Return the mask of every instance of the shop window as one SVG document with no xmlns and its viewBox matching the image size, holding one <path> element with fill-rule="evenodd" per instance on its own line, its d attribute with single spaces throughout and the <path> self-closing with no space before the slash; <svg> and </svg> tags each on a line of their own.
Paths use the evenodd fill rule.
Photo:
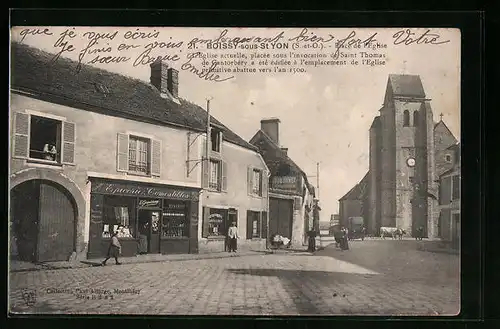
<svg viewBox="0 0 500 329">
<path fill-rule="evenodd" d="M 221 152 L 222 138 L 222 133 L 220 130 L 212 128 L 210 137 L 211 139 L 211 149 L 212 151 L 220 153 Z"/>
<path fill-rule="evenodd" d="M 103 228 L 102 235 L 103 238 L 110 238 L 113 232 L 118 232 L 118 238 L 130 238 L 134 237 L 134 221 L 132 217 L 132 211 L 133 207 L 129 204 L 132 199 L 128 200 L 124 198 L 109 197 L 104 200 Z"/>
<path fill-rule="evenodd" d="M 150 164 L 149 160 L 150 156 L 150 140 L 133 136 L 129 136 L 129 171 L 144 174 L 149 176 L 150 170 Z"/>
<path fill-rule="evenodd" d="M 258 238 L 262 237 L 261 236 L 261 228 L 262 224 L 261 217 L 261 213 L 256 211 L 249 211 L 251 210 L 247 211 L 247 239 Z"/>
<path fill-rule="evenodd" d="M 220 191 L 221 189 L 221 161 L 213 159 L 211 159 L 210 162 L 210 171 L 209 188 L 213 190 Z"/>
<path fill-rule="evenodd" d="M 202 237 L 209 237 L 214 238 L 221 237 L 225 237 L 228 227 L 228 209 L 219 209 L 213 208 L 203 207 L 203 220 L 202 227 L 203 225 Z"/>
<path fill-rule="evenodd" d="M 262 171 L 258 169 L 253 169 L 252 172 L 252 193 L 255 195 L 261 196 L 262 194 Z"/>
<path fill-rule="evenodd" d="M 62 164 L 74 164 L 75 148 L 75 124 L 47 117 L 23 113 L 15 113 L 14 134 L 13 156 L 19 158 L 24 158 L 47 163 Z"/>
<path fill-rule="evenodd" d="M 163 208 L 162 225 L 162 237 L 189 237 L 189 225 L 187 213 L 187 202 L 174 202 L 170 201 L 165 203 Z"/>
<path fill-rule="evenodd" d="M 452 178 L 452 200 L 459 200 L 460 198 L 460 179 L 459 175 L 454 175 Z"/>
<path fill-rule="evenodd" d="M 408 110 L 405 110 L 403 113 L 403 126 L 408 126 L 410 125 L 409 121 L 410 123 L 410 115 Z"/>
</svg>

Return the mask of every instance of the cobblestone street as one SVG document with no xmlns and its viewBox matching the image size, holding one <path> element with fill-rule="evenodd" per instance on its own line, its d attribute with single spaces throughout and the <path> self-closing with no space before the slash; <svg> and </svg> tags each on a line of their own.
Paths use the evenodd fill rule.
<svg viewBox="0 0 500 329">
<path fill-rule="evenodd" d="M 364 314 L 389 315 L 451 315 L 459 312 L 459 257 L 455 255 L 431 253 L 416 250 L 416 241 L 367 240 L 351 242 L 349 251 L 340 251 L 331 246 L 315 254 L 297 253 L 245 256 L 220 259 L 191 260 L 172 262 L 122 265 L 117 266 L 110 262 L 110 266 L 10 273 L 10 310 L 15 313 L 142 314 L 237 315 L 345 315 Z"/>
</svg>

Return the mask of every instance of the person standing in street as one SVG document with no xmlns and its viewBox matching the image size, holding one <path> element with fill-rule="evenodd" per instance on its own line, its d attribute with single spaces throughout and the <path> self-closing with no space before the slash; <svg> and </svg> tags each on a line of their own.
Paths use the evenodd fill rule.
<svg viewBox="0 0 500 329">
<path fill-rule="evenodd" d="M 237 248 L 237 239 L 239 238 L 237 230 L 236 222 L 232 222 L 232 223 L 228 230 L 229 248 L 228 252 L 236 252 Z"/>
<path fill-rule="evenodd" d="M 115 231 L 112 236 L 111 239 L 106 259 L 102 262 L 102 265 L 105 266 L 107 261 L 112 257 L 115 259 L 116 265 L 120 265 L 122 264 L 118 261 L 118 257 L 121 252 L 121 245 L 117 236 L 118 232 L 119 231 Z"/>
<path fill-rule="evenodd" d="M 343 228 L 342 229 L 342 234 L 340 242 L 340 246 L 341 250 L 347 250 L 349 249 L 348 242 L 348 231 L 345 227 Z"/>
</svg>

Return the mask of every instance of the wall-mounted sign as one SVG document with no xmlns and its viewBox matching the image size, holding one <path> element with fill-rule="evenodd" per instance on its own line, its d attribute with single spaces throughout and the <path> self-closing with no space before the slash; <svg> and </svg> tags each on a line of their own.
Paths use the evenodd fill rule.
<svg viewBox="0 0 500 329">
<path fill-rule="evenodd" d="M 197 201 L 199 197 L 199 194 L 197 190 L 191 190 L 179 188 L 174 188 L 159 186 L 147 186 L 130 183 L 106 182 L 96 181 L 92 183 L 91 192 L 93 193 L 117 195 L 158 198 Z"/>
<path fill-rule="evenodd" d="M 294 192 L 298 191 L 298 181 L 297 176 L 273 176 L 271 180 L 271 189 L 281 190 L 286 191 Z"/>
<path fill-rule="evenodd" d="M 161 205 L 161 200 L 157 199 L 155 200 L 139 199 L 138 206 L 141 207 L 160 207 Z"/>
</svg>

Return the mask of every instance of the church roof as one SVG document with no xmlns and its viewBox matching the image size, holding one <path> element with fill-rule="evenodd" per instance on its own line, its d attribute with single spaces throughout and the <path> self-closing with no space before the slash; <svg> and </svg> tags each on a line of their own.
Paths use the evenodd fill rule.
<svg viewBox="0 0 500 329">
<path fill-rule="evenodd" d="M 370 129 L 373 128 L 378 127 L 380 124 L 380 116 L 376 116 L 373 120 L 372 125 L 371 123 Z"/>
<path fill-rule="evenodd" d="M 436 131 L 440 128 L 441 128 L 439 132 L 439 133 L 448 135 L 449 136 L 453 139 L 453 142 L 451 146 L 452 146 L 458 142 L 456 138 L 451 131 L 444 122 L 445 121 L 441 120 L 439 122 L 435 124 L 434 129 L 435 133 L 439 131 Z"/>
<path fill-rule="evenodd" d="M 415 97 L 422 98 L 426 97 L 422 83 L 419 75 L 405 75 L 389 74 L 389 83 L 391 86 L 393 96 Z"/>
<path fill-rule="evenodd" d="M 343 197 L 339 199 L 339 201 L 346 200 L 362 200 L 367 190 L 369 172 L 367 172 L 361 181 L 357 184 L 348 192 Z"/>
</svg>

